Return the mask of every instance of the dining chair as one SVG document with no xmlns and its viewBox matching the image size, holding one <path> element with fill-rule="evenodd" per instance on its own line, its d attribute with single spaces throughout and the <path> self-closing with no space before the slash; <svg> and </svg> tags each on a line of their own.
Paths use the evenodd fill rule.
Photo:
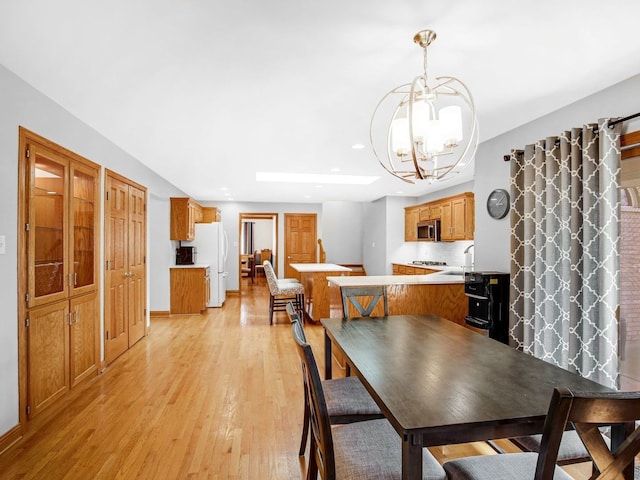
<svg viewBox="0 0 640 480">
<path fill-rule="evenodd" d="M 640 451 L 640 427 L 637 426 L 616 451 L 611 452 L 600 428 L 607 425 L 628 424 L 628 430 L 632 430 L 633 423 L 640 415 L 640 392 L 588 393 L 573 393 L 565 388 L 556 388 L 553 393 L 544 426 L 539 453 L 528 452 L 470 457 L 450 461 L 443 464 L 449 480 L 492 480 L 498 478 L 546 480 L 559 480 L 572 478 L 557 465 L 558 453 L 567 423 L 571 422 L 594 463 L 594 480 L 619 479 L 627 467 L 632 468 L 634 458 Z"/>
<path fill-rule="evenodd" d="M 259 254 L 259 261 L 255 262 L 255 266 L 256 272 L 255 270 L 256 277 L 260 275 L 266 276 L 263 265 L 265 261 L 271 262 L 272 258 L 272 249 L 262 249 Z"/>
<path fill-rule="evenodd" d="M 246 275 L 251 281 L 251 283 L 254 283 L 255 271 L 255 266 L 254 259 L 253 255 L 243 255 L 243 260 L 241 270 L 241 274 Z"/>
<path fill-rule="evenodd" d="M 270 262 L 266 259 L 262 265 L 270 292 L 269 309 L 269 321 L 271 326 L 273 323 L 273 314 L 277 311 L 285 311 L 287 303 L 292 302 L 298 311 L 301 318 L 304 318 L 304 295 L 305 293 L 304 286 L 296 280 L 286 280 L 277 278 Z"/>
<path fill-rule="evenodd" d="M 591 459 L 586 448 L 580 439 L 578 433 L 574 430 L 569 430 L 564 432 L 560 444 L 556 463 L 561 466 L 590 461 Z M 523 451 L 539 453 L 542 440 L 542 434 L 533 435 L 510 438 L 510 441 Z M 609 439 L 605 437 L 605 440 L 609 443 Z"/>
<path fill-rule="evenodd" d="M 376 285 L 374 286 L 340 286 L 342 300 L 343 312 L 343 318 L 345 319 L 354 317 L 349 314 L 349 303 L 354 307 L 359 317 L 369 317 L 381 298 L 383 301 L 383 310 L 384 316 L 388 316 L 388 297 L 385 285 Z M 345 366 L 346 376 L 351 376 L 351 366 L 345 360 Z M 361 300 L 367 300 L 366 306 L 362 305 Z"/>
<path fill-rule="evenodd" d="M 377 304 L 382 298 L 384 309 L 384 315 L 388 317 L 388 299 L 385 285 L 377 285 L 375 286 L 344 286 L 340 287 L 342 299 L 343 311 L 343 318 L 350 318 L 349 311 L 349 303 L 355 308 L 360 317 L 369 317 Z M 362 305 L 361 300 L 368 298 L 368 302 L 366 302 L 366 306 Z"/>
<path fill-rule="evenodd" d="M 333 426 L 328 412 L 324 386 L 310 344 L 306 342 L 301 323 L 296 321 L 291 324 L 292 334 L 300 357 L 306 386 L 305 391 L 310 407 L 311 440 L 307 480 L 316 480 L 319 472 L 321 480 L 401 479 L 402 474 L 402 448 L 400 436 L 386 419 L 378 419 Z M 423 479 L 436 480 L 443 480 L 447 477 L 442 467 L 426 448 L 423 450 Z"/>
<path fill-rule="evenodd" d="M 327 409 L 331 424 L 340 424 L 384 418 L 384 416 L 375 402 L 357 377 L 346 377 L 326 380 L 322 381 L 326 401 Z M 304 410 L 303 429 L 299 452 L 300 456 L 304 455 L 309 434 L 310 416 L 310 407 L 307 394 L 307 384 L 305 380 L 304 385 L 305 392 L 304 399 Z M 307 342 L 302 323 L 291 301 L 285 307 L 291 323 L 300 322 L 300 333 L 303 340 Z"/>
</svg>

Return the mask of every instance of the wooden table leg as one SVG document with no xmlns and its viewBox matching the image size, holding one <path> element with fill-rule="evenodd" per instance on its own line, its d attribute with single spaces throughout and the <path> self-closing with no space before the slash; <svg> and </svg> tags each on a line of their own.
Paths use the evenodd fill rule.
<svg viewBox="0 0 640 480">
<path fill-rule="evenodd" d="M 422 469 L 422 435 L 408 435 L 403 438 L 402 447 L 402 480 L 422 480 L 423 476 Z"/>
<path fill-rule="evenodd" d="M 325 379 L 332 379 L 332 355 L 331 350 L 332 348 L 331 341 L 325 329 L 324 333 L 325 345 Z"/>
</svg>

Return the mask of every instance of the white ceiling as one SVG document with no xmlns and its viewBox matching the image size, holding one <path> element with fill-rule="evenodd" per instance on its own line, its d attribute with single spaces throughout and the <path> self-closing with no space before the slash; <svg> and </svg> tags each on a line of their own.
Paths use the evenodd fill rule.
<svg viewBox="0 0 640 480">
<path fill-rule="evenodd" d="M 422 69 L 422 51 L 411 41 L 416 32 L 429 27 L 439 36 L 429 50 L 429 74 L 462 78 L 474 96 L 483 141 L 639 73 L 640 43 L 637 26 L 640 1 L 550 0 L 521 1 L 507 0 L 118 0 L 3 0 L 0 4 L 0 63 L 194 198 L 201 200 L 316 202 L 327 200 L 370 200 L 393 194 L 422 195 L 435 188 L 424 182 L 411 186 L 390 176 L 380 167 L 370 149 L 352 150 L 351 144 L 368 143 L 370 114 L 381 97 L 393 87 L 411 81 Z M 255 183 L 255 171 L 330 173 L 335 166 L 344 174 L 380 175 L 380 179 L 368 187 Z"/>
</svg>

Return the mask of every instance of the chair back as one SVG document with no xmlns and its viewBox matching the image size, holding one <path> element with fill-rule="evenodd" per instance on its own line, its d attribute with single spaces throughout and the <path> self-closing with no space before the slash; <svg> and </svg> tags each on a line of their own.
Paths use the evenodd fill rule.
<svg viewBox="0 0 640 480">
<path fill-rule="evenodd" d="M 277 280 L 274 269 L 273 269 L 272 265 L 269 260 L 264 260 L 262 265 L 263 265 L 265 275 L 269 288 L 271 295 L 279 295 L 279 290 Z"/>
<path fill-rule="evenodd" d="M 328 412 L 320 375 L 311 347 L 306 341 L 302 326 L 299 321 L 294 321 L 291 325 L 292 333 L 302 365 L 305 393 L 310 406 L 311 442 L 309 465 L 309 471 L 315 479 L 315 473 L 319 470 L 322 480 L 335 480 L 335 461 L 330 420 Z"/>
<path fill-rule="evenodd" d="M 271 262 L 272 260 L 272 250 L 270 249 L 262 249 L 260 253 L 261 262 L 267 261 Z"/>
<path fill-rule="evenodd" d="M 359 286 L 347 287 L 345 286 L 341 287 L 341 291 L 343 308 L 343 318 L 350 318 L 349 311 L 349 302 L 356 309 L 360 317 L 366 317 L 370 316 L 373 310 L 380 299 L 383 299 L 384 312 L 384 316 L 388 316 L 388 301 L 386 288 L 383 284 L 378 286 L 367 286 L 363 287 Z M 364 307 L 361 301 L 369 297 L 369 302 Z"/>
<path fill-rule="evenodd" d="M 634 458 L 640 451 L 640 426 L 636 426 L 634 422 L 640 418 L 640 392 L 616 392 L 607 394 L 599 393 L 574 393 L 564 388 L 556 388 L 553 393 L 544 427 L 536 471 L 535 480 L 552 479 L 562 435 L 568 422 L 572 422 L 593 461 L 598 472 L 591 479 L 603 480 L 623 478 L 622 473 L 627 468 L 633 469 Z M 625 424 L 625 432 L 630 434 L 614 453 L 609 450 L 599 426 Z"/>
</svg>

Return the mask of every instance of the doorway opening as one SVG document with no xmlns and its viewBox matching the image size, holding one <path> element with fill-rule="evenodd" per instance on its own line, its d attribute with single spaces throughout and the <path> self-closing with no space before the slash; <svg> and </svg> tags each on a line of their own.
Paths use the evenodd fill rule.
<svg viewBox="0 0 640 480">
<path fill-rule="evenodd" d="M 278 213 L 239 213 L 239 232 L 238 237 L 240 241 L 238 262 L 240 275 L 239 280 L 239 292 L 266 287 L 266 280 L 261 269 L 256 269 L 256 265 L 261 265 L 265 259 L 270 260 L 277 275 L 278 255 Z M 264 256 L 269 258 L 261 258 Z"/>
<path fill-rule="evenodd" d="M 638 286 L 640 282 L 640 244 L 638 240 L 640 233 L 640 156 L 627 156 L 623 150 L 620 180 L 621 214 L 620 283 L 620 309 L 619 326 L 620 388 L 624 391 L 637 391 L 640 387 L 640 303 L 638 299 Z"/>
</svg>

